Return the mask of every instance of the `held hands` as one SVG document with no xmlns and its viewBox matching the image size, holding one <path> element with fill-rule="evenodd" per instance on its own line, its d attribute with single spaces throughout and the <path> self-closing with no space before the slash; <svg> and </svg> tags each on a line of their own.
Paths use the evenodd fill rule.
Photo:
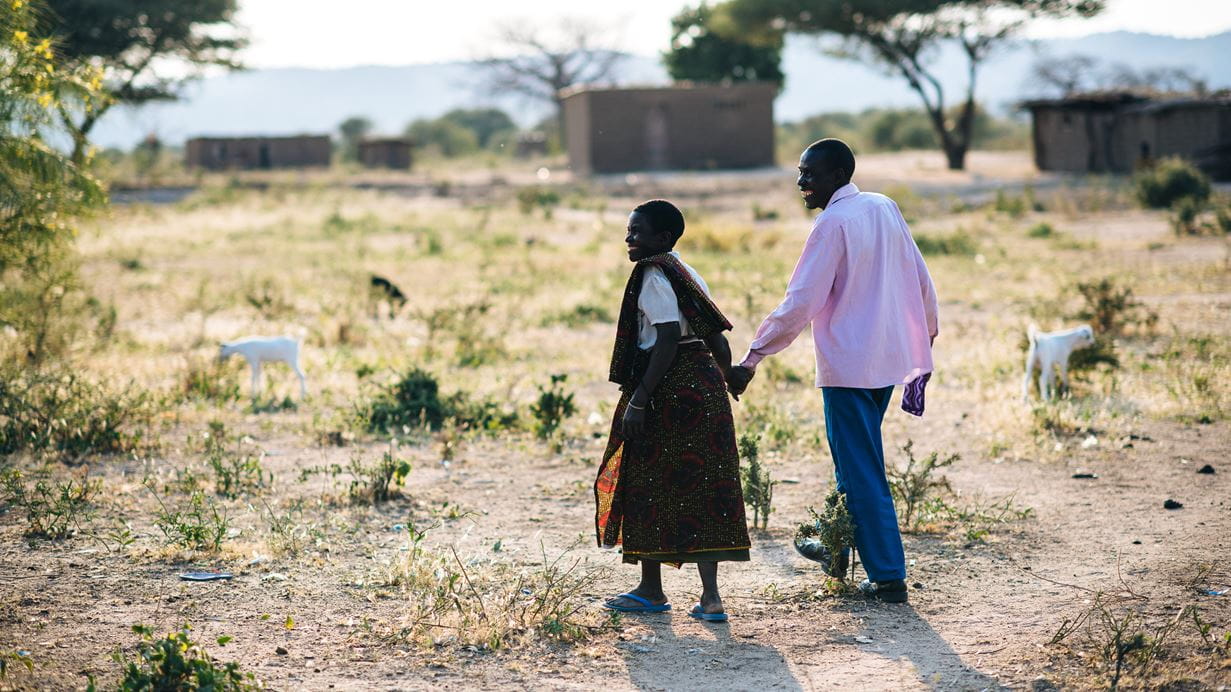
<svg viewBox="0 0 1231 692">
<path fill-rule="evenodd" d="M 730 368 L 727 374 L 727 380 L 728 390 L 737 401 L 744 392 L 755 375 L 755 371 L 740 365 Z"/>
</svg>

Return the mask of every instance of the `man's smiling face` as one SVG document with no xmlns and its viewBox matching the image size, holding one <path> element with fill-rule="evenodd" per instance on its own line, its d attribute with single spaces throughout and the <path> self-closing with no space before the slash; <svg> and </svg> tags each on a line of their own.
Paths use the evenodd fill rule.
<svg viewBox="0 0 1231 692">
<path fill-rule="evenodd" d="M 822 152 L 814 149 L 804 150 L 800 158 L 797 183 L 806 207 L 810 209 L 825 209 L 836 190 L 846 184 L 846 172 L 833 167 Z"/>
</svg>

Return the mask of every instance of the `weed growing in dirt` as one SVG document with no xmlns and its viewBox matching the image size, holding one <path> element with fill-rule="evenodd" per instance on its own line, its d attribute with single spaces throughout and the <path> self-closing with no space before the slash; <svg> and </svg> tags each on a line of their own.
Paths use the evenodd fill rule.
<svg viewBox="0 0 1231 692">
<path fill-rule="evenodd" d="M 1164 366 L 1166 388 L 1171 397 L 1179 406 L 1179 418 L 1206 424 L 1225 418 L 1231 411 L 1231 393 L 1228 389 L 1228 375 L 1231 370 L 1231 353 L 1220 338 L 1208 335 L 1182 337 L 1178 335 L 1173 337 L 1162 355 L 1161 361 Z"/>
<path fill-rule="evenodd" d="M 185 508 L 170 510 L 154 489 L 152 481 L 147 480 L 146 486 L 160 506 L 153 521 L 169 543 L 185 549 L 212 552 L 218 552 L 231 524 L 224 511 L 220 511 L 218 505 L 199 491 L 192 493 Z"/>
<path fill-rule="evenodd" d="M 1105 679 L 1111 690 L 1116 690 L 1127 676 L 1134 677 L 1134 686 L 1148 687 L 1149 678 L 1164 660 L 1176 657 L 1177 650 L 1183 644 L 1175 642 L 1186 632 L 1197 637 L 1204 654 L 1225 658 L 1231 645 L 1231 631 L 1220 640 L 1214 633 L 1212 624 L 1202 619 L 1198 606 L 1190 604 L 1178 608 L 1174 615 L 1160 620 L 1145 613 L 1143 609 L 1124 603 L 1125 599 L 1098 593 L 1089 607 L 1073 617 L 1064 619 L 1048 643 L 1052 646 L 1065 646 L 1079 654 Z"/>
<path fill-rule="evenodd" d="M 191 626 L 185 622 L 178 631 L 155 637 L 153 627 L 139 624 L 132 627 L 132 631 L 140 637 L 134 657 L 130 659 L 118 650 L 111 658 L 123 668 L 124 674 L 117 689 L 123 692 L 144 692 L 154 690 L 210 690 L 220 692 L 232 692 L 263 689 L 261 685 L 251 673 L 241 673 L 238 663 L 230 662 L 219 665 L 200 644 L 190 637 Z M 220 636 L 216 641 L 221 648 L 231 641 L 230 636 Z"/>
<path fill-rule="evenodd" d="M 812 521 L 798 525 L 794 539 L 816 538 L 826 547 L 835 561 L 839 559 L 841 554 L 855 545 L 855 526 L 847 505 L 846 494 L 838 491 L 836 485 L 826 497 L 822 511 L 819 515 L 812 506 L 807 508 Z M 851 564 L 852 576 L 854 572 L 854 560 Z M 831 569 L 836 565 L 830 565 Z"/>
<path fill-rule="evenodd" d="M 927 518 L 919 510 L 942 491 L 947 492 L 953 491 L 948 481 L 944 476 L 934 477 L 933 473 L 938 469 L 950 466 L 960 459 L 960 455 L 954 454 L 943 459 L 934 451 L 922 460 L 916 459 L 913 453 L 913 440 L 909 440 L 901 449 L 908 459 L 905 469 L 886 468 L 891 493 L 897 506 L 899 523 L 904 532 L 915 532 Z"/>
<path fill-rule="evenodd" d="M 545 387 L 539 385 L 539 396 L 537 402 L 531 405 L 530 409 L 531 413 L 536 420 L 535 431 L 539 439 L 547 439 L 553 436 L 567 418 L 576 413 L 576 407 L 574 403 L 574 394 L 565 390 L 564 384 L 567 380 L 567 374 L 552 374 L 550 378 L 550 383 Z"/>
<path fill-rule="evenodd" d="M 768 449 L 780 449 L 795 440 L 798 435 L 798 427 L 788 414 L 778 407 L 770 403 L 762 405 L 750 403 L 744 408 L 745 416 L 739 427 L 757 435 L 758 440 L 765 439 Z"/>
<path fill-rule="evenodd" d="M 0 374 L 0 455 L 28 450 L 40 453 L 59 452 L 72 461 L 88 454 L 111 454 L 132 451 L 138 447 L 153 415 L 149 395 L 130 388 L 119 392 L 112 391 L 75 373 L 61 374 L 5 368 Z"/>
<path fill-rule="evenodd" d="M 78 481 L 72 480 L 52 482 L 41 478 L 36 480 L 32 486 L 28 485 L 23 474 L 18 469 L 7 469 L 0 473 L 0 488 L 4 493 L 3 501 L 26 513 L 27 525 L 25 536 L 32 538 L 61 539 L 71 535 L 80 528 L 80 524 L 91 516 L 91 505 L 102 489 L 102 481 L 98 479 L 91 480 L 84 476 Z"/>
<path fill-rule="evenodd" d="M 267 473 L 260 464 L 264 454 L 261 450 L 254 454 L 244 453 L 244 446 L 251 443 L 250 438 L 239 436 L 234 438 L 234 451 L 228 451 L 227 445 L 231 438 L 222 422 L 218 421 L 210 421 L 209 430 L 205 435 L 205 459 L 207 464 L 214 472 L 216 493 L 227 498 L 235 498 L 247 493 L 256 492 L 272 481 L 272 473 Z"/>
<path fill-rule="evenodd" d="M 294 558 L 299 556 L 308 545 L 322 538 L 321 532 L 315 525 L 304 522 L 302 500 L 295 500 L 286 511 L 278 512 L 267 502 L 262 500 L 266 512 L 269 534 L 267 545 L 274 554 Z"/>
<path fill-rule="evenodd" d="M 738 440 L 739 454 L 744 463 L 741 471 L 744 501 L 752 510 L 753 519 L 752 526 L 763 530 L 767 529 L 768 517 L 772 509 L 773 481 L 768 469 L 762 466 L 759 459 L 759 436 L 744 434 Z"/>
<path fill-rule="evenodd" d="M 391 448 L 383 453 L 380 459 L 370 464 L 365 464 L 358 455 L 352 458 L 348 469 L 353 478 L 348 491 L 352 501 L 375 503 L 384 502 L 401 492 L 393 486 L 401 487 L 411 470 L 411 463 L 395 455 L 396 449 L 391 444 Z"/>
<path fill-rule="evenodd" d="M 1048 222 L 1041 222 L 1031 227 L 1027 232 L 1028 237 L 1035 238 L 1048 238 L 1056 235 L 1055 229 Z"/>
<path fill-rule="evenodd" d="M 34 671 L 34 663 L 28 652 L 22 651 L 0 650 L 0 679 L 6 678 L 9 670 L 15 664 L 20 664 L 29 672 Z"/>
<path fill-rule="evenodd" d="M 528 186 L 518 189 L 517 194 L 518 207 L 523 215 L 530 215 L 537 209 L 542 210 L 544 219 L 551 220 L 555 209 L 560 203 L 561 199 L 559 193 L 552 188 L 540 186 Z"/>
<path fill-rule="evenodd" d="M 1072 288 L 1083 297 L 1084 303 L 1071 317 L 1088 322 L 1097 336 L 1106 337 L 1123 336 L 1130 327 L 1151 331 L 1158 322 L 1158 315 L 1149 309 L 1134 297 L 1132 287 L 1120 284 L 1113 278 L 1104 278 L 1096 281 L 1078 282 Z"/>
</svg>

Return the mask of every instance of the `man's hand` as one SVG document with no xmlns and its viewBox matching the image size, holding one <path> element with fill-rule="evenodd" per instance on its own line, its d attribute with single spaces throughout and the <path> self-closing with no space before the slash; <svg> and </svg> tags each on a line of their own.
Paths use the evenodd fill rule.
<svg viewBox="0 0 1231 692">
<path fill-rule="evenodd" d="M 727 383 L 729 392 L 738 400 L 739 396 L 743 394 L 749 384 L 755 375 L 755 371 L 741 365 L 732 367 L 728 372 L 727 377 Z"/>
<path fill-rule="evenodd" d="M 622 429 L 623 435 L 626 440 L 631 440 L 639 437 L 644 433 L 645 427 L 646 412 L 644 408 L 639 409 L 634 407 L 630 400 L 630 405 L 627 405 L 622 419 Z"/>
</svg>

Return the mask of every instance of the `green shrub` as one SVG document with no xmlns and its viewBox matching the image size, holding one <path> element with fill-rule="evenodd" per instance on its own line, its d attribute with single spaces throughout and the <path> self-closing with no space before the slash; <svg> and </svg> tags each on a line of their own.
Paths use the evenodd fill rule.
<svg viewBox="0 0 1231 692">
<path fill-rule="evenodd" d="M 137 448 L 150 422 L 152 412 L 148 394 L 131 389 L 114 392 L 75 373 L 57 374 L 8 368 L 0 372 L 0 455 L 23 451 L 63 453 L 73 460 L 88 454 L 110 454 L 127 452 Z"/>
<path fill-rule="evenodd" d="M 615 322 L 609 310 L 602 306 L 590 304 L 579 304 L 570 309 L 549 315 L 543 318 L 542 326 L 551 326 L 555 324 L 562 324 L 571 328 L 581 327 L 593 323 L 600 323 L 609 324 Z"/>
<path fill-rule="evenodd" d="M 1144 207 L 1159 209 L 1172 207 L 1178 201 L 1185 198 L 1191 198 L 1201 202 L 1208 200 L 1211 190 L 1210 179 L 1192 164 L 1179 158 L 1168 158 L 1160 161 L 1153 167 L 1139 172 L 1132 178 L 1138 200 Z"/>
<path fill-rule="evenodd" d="M 568 417 L 576 413 L 573 393 L 567 393 L 564 388 L 564 383 L 567 379 L 567 374 L 555 374 L 550 376 L 550 382 L 547 387 L 539 386 L 539 396 L 537 402 L 531 405 L 531 412 L 536 420 L 535 429 L 537 436 L 541 439 L 549 439 Z"/>
<path fill-rule="evenodd" d="M 33 487 L 28 487 L 22 473 L 14 468 L 0 472 L 0 488 L 4 493 L 3 501 L 25 512 L 27 520 L 26 536 L 33 538 L 61 539 L 69 536 L 77 530 L 81 521 L 89 518 L 93 500 L 101 490 L 101 479 L 90 480 L 84 477 L 79 481 L 71 480 L 53 483 L 41 478 L 35 481 Z"/>
<path fill-rule="evenodd" d="M 772 509 L 773 481 L 768 469 L 762 466 L 759 460 L 759 435 L 744 434 L 739 437 L 738 444 L 740 458 L 744 463 L 741 469 L 744 501 L 752 510 L 753 516 L 752 527 L 767 530 L 768 516 Z"/>
<path fill-rule="evenodd" d="M 1027 211 L 1028 203 L 1027 199 L 1023 196 L 1012 195 L 1006 194 L 1004 190 L 997 190 L 994 206 L 995 211 L 1005 213 L 1014 218 L 1020 217 Z"/>
<path fill-rule="evenodd" d="M 941 255 L 974 256 L 977 251 L 977 242 L 965 229 L 959 229 L 948 234 L 929 235 L 915 234 L 914 239 L 921 253 L 927 255 Z"/>
<path fill-rule="evenodd" d="M 1083 306 L 1070 316 L 1089 322 L 1098 337 L 1109 337 L 1122 335 L 1130 325 L 1151 330 L 1157 322 L 1158 315 L 1134 298 L 1132 287 L 1119 285 L 1114 279 L 1105 278 L 1100 280 L 1087 282 L 1078 282 L 1074 287 L 1084 300 Z"/>
<path fill-rule="evenodd" d="M 461 391 L 446 397 L 440 395 L 438 383 L 431 374 L 418 368 L 412 368 L 394 384 L 383 388 L 380 393 L 358 411 L 368 431 L 385 434 L 396 434 L 424 428 L 439 430 L 446 418 L 455 418 L 458 423 L 475 430 L 497 430 L 515 426 L 518 414 L 506 412 L 492 401 L 472 401 Z"/>
<path fill-rule="evenodd" d="M 519 209 L 523 215 L 530 215 L 537 208 L 542 210 L 545 219 L 551 219 L 555 208 L 560 204 L 561 198 L 558 192 L 551 188 L 539 186 L 529 186 L 520 188 L 517 192 L 517 198 Z"/>
<path fill-rule="evenodd" d="M 1215 211 L 1215 227 L 1218 232 L 1224 235 L 1231 235 L 1231 204 L 1224 204 L 1217 207 Z"/>
<path fill-rule="evenodd" d="M 1041 222 L 1029 228 L 1027 235 L 1032 238 L 1048 238 L 1055 235 L 1055 230 L 1051 225 L 1045 222 Z"/>
<path fill-rule="evenodd" d="M 811 507 L 807 508 L 812 520 L 798 525 L 794 539 L 816 538 L 827 548 L 835 561 L 839 560 L 842 552 L 855 546 L 855 528 L 853 519 L 848 509 L 846 494 L 839 492 L 836 485 L 826 497 L 822 512 L 818 513 Z M 854 564 L 852 560 L 852 574 Z"/>
<path fill-rule="evenodd" d="M 235 375 L 242 366 L 238 359 L 222 362 L 215 358 L 205 359 L 190 359 L 181 381 L 180 393 L 183 398 L 223 404 L 239 400 L 241 396 L 239 380 Z"/>
<path fill-rule="evenodd" d="M 1193 197 L 1183 197 L 1176 201 L 1171 207 L 1170 223 L 1174 232 L 1177 236 L 1184 235 L 1197 235 L 1201 233 L 1201 228 L 1197 221 L 1206 206 L 1206 202 Z"/>
<path fill-rule="evenodd" d="M 191 626 L 185 622 L 179 630 L 157 638 L 152 627 L 138 624 L 132 627 L 132 631 L 140 636 L 134 659 L 129 659 L 117 651 L 112 658 L 123 667 L 124 675 L 117 688 L 122 692 L 160 692 L 166 690 L 195 690 L 215 692 L 233 692 L 263 689 L 251 673 L 241 673 L 237 663 L 231 662 L 219 666 L 200 644 L 190 639 Z M 216 641 L 221 648 L 231 641 L 231 637 L 221 635 Z"/>
</svg>

